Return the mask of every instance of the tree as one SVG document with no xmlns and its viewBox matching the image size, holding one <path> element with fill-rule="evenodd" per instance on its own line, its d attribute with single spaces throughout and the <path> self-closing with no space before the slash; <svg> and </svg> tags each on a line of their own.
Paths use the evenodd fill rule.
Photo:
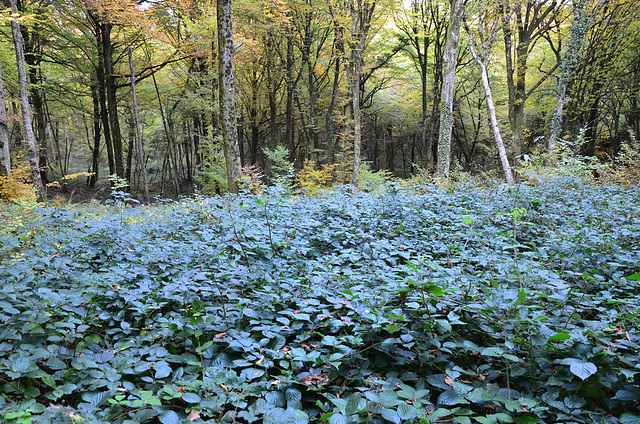
<svg viewBox="0 0 640 424">
<path fill-rule="evenodd" d="M 438 175 L 443 176 L 448 178 L 450 171 L 451 149 L 451 137 L 454 120 L 453 115 L 454 94 L 456 71 L 457 53 L 459 38 L 460 28 L 464 11 L 464 0 L 451 0 L 447 37 L 444 50 L 444 67 L 441 100 L 440 125 L 438 144 Z"/>
<path fill-rule="evenodd" d="M 361 123 L 362 125 L 360 91 L 364 50 L 367 43 L 376 5 L 376 1 L 368 0 L 346 0 L 338 1 L 328 0 L 329 11 L 335 27 L 336 35 L 340 40 L 339 46 L 343 49 L 343 53 L 348 58 L 347 75 L 351 97 L 351 110 L 353 121 L 353 171 L 351 181 L 355 191 L 357 189 L 359 180 L 361 160 Z M 344 51 L 345 45 L 349 47 L 349 55 Z M 349 29 L 349 37 L 345 37 L 345 32 Z"/>
<path fill-rule="evenodd" d="M 238 138 L 235 106 L 234 71 L 234 50 L 232 20 L 231 0 L 217 0 L 218 45 L 220 105 L 220 120 L 223 138 L 229 191 L 236 194 L 239 190 L 238 183 L 242 175 Z"/>
<path fill-rule="evenodd" d="M 553 43 L 553 38 L 548 34 L 558 26 L 566 0 L 543 1 L 539 0 L 528 0 L 524 1 L 516 0 L 511 4 L 511 0 L 505 0 L 500 6 L 504 16 L 503 33 L 504 39 L 507 85 L 509 96 L 509 119 L 512 136 L 512 146 L 513 156 L 517 158 L 522 154 L 522 136 L 525 114 L 525 102 L 555 71 L 559 64 L 559 50 Z M 555 64 L 543 72 L 542 76 L 531 87 L 527 87 L 527 68 L 530 55 L 538 42 L 543 38 L 547 41 L 557 59 Z"/>
<path fill-rule="evenodd" d="M 404 36 L 408 38 L 409 44 L 405 49 L 414 62 L 420 77 L 421 89 L 422 130 L 420 136 L 422 151 L 422 162 L 425 167 L 430 168 L 433 162 L 433 133 L 439 117 L 440 101 L 442 86 L 443 59 L 442 52 L 446 38 L 447 22 L 446 13 L 439 0 L 411 0 L 410 7 L 396 16 L 396 24 Z M 434 77 L 430 87 L 429 84 L 430 58 L 433 58 L 432 71 Z M 432 91 L 432 101 L 431 110 L 429 110 L 429 91 Z"/>
<path fill-rule="evenodd" d="M 482 25 L 483 19 L 480 19 L 480 39 L 483 50 L 486 50 L 482 56 L 476 49 L 473 35 L 465 21 L 465 27 L 469 37 L 469 48 L 472 56 L 478 65 L 480 69 L 487 107 L 490 119 L 490 124 L 499 155 L 500 161 L 508 184 L 514 184 L 515 181 L 511 169 L 502 137 L 500 131 L 496 112 L 486 64 L 488 55 L 486 51 L 490 51 L 492 41 L 495 36 L 495 32 L 485 37 Z"/>
<path fill-rule="evenodd" d="M 0 175 L 11 176 L 11 165 L 9 139 L 9 131 L 7 123 L 7 114 L 4 96 L 3 71 L 2 63 L 0 63 Z"/>
<path fill-rule="evenodd" d="M 28 158 L 31 170 L 32 179 L 37 196 L 39 200 L 44 200 L 45 196 L 45 188 L 42 182 L 37 147 L 32 122 L 31 110 L 29 100 L 29 93 L 27 79 L 27 75 L 23 45 L 23 40 L 19 22 L 18 21 L 19 17 L 16 0 L 10 0 L 12 15 L 11 23 L 19 80 L 18 78 L 20 97 L 22 108 L 23 124 L 28 153 Z"/>
<path fill-rule="evenodd" d="M 560 73 L 558 80 L 557 91 L 557 102 L 552 117 L 550 126 L 551 130 L 548 140 L 548 146 L 549 150 L 555 150 L 557 139 L 562 131 L 562 115 L 565 104 L 567 100 L 567 88 L 574 76 L 580 61 L 585 39 L 586 32 L 588 28 L 588 23 L 585 15 L 587 0 L 578 0 L 570 30 L 568 42 L 561 58 Z"/>
<path fill-rule="evenodd" d="M 130 46 L 127 46 L 127 51 L 129 59 L 129 63 L 131 76 L 131 82 L 133 106 L 135 122 L 137 133 L 137 156 L 141 177 L 142 175 L 144 195 L 146 204 L 150 203 L 149 189 L 143 148 L 142 131 L 138 110 L 138 105 L 136 91 L 136 81 L 132 50 Z"/>
</svg>

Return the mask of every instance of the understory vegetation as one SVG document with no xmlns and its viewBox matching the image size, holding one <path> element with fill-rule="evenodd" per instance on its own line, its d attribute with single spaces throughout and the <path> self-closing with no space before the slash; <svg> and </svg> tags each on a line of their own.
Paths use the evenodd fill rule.
<svg viewBox="0 0 640 424">
<path fill-rule="evenodd" d="M 257 194 L 188 199 L 154 206 L 92 205 L 37 209 L 19 219 L 1 216 L 0 240 L 0 423 L 122 422 L 359 423 L 441 422 L 474 423 L 640 423 L 640 188 L 598 187 L 564 176 L 540 186 L 459 187 L 452 192 L 428 184 L 412 190 L 393 182 L 374 192 L 354 194 L 339 187 L 315 197 L 293 196 L 277 185 Z"/>
</svg>

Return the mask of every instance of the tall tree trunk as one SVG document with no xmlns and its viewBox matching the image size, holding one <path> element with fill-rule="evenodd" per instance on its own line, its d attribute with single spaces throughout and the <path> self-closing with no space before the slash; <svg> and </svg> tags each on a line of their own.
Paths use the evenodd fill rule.
<svg viewBox="0 0 640 424">
<path fill-rule="evenodd" d="M 37 196 L 40 201 L 44 200 L 46 192 L 41 178 L 37 146 L 33 129 L 31 112 L 27 82 L 27 74 L 24 55 L 22 35 L 20 30 L 20 26 L 17 20 L 18 12 L 16 0 L 10 0 L 11 8 L 13 17 L 11 21 L 13 38 L 15 49 L 19 80 L 19 88 L 22 107 L 23 122 L 27 146 L 32 177 Z"/>
<path fill-rule="evenodd" d="M 147 174 L 144 154 L 142 134 L 142 129 L 139 117 L 137 100 L 136 89 L 136 82 L 135 71 L 131 47 L 127 45 L 127 51 L 129 59 L 129 64 L 131 76 L 131 81 L 133 105 L 134 114 L 137 133 L 137 156 L 139 163 L 139 168 L 143 183 L 143 187 L 146 204 L 150 204 L 150 199 Z"/>
<path fill-rule="evenodd" d="M 92 156 L 91 175 L 88 181 L 88 185 L 90 188 L 94 188 L 99 177 L 100 142 L 101 135 L 100 118 L 99 89 L 96 82 L 91 84 L 91 93 L 93 109 L 93 141 Z"/>
<path fill-rule="evenodd" d="M 294 126 L 293 111 L 294 101 L 295 81 L 293 76 L 294 54 L 294 43 L 291 34 L 287 34 L 286 37 L 287 43 L 287 47 L 285 65 L 286 91 L 285 122 L 285 140 L 288 147 L 289 148 L 290 160 L 295 162 L 295 155 Z"/>
<path fill-rule="evenodd" d="M 470 40 L 470 50 L 473 57 L 481 69 L 481 76 L 485 93 L 487 106 L 490 118 L 490 122 L 495 141 L 498 151 L 501 164 L 508 184 L 514 184 L 515 182 L 508 159 L 503 140 L 500 133 L 498 121 L 492 96 L 492 91 L 489 82 L 488 74 L 486 66 L 480 57 L 477 55 L 473 46 L 473 39 Z"/>
<path fill-rule="evenodd" d="M 353 170 L 351 182 L 355 190 L 357 190 L 359 180 L 361 161 L 361 120 L 360 97 L 361 57 L 361 52 L 357 47 L 353 53 L 353 62 L 348 68 L 348 76 L 352 99 L 353 131 L 353 152 L 354 156 L 353 161 Z"/>
<path fill-rule="evenodd" d="M 7 123 L 7 114 L 4 96 L 3 71 L 1 61 L 0 64 L 0 175 L 11 176 L 11 169 L 9 131 Z"/>
<path fill-rule="evenodd" d="M 451 0 L 450 14 L 444 53 L 444 68 L 441 99 L 440 126 L 438 144 L 438 163 L 437 165 L 438 175 L 448 177 L 450 173 L 451 147 L 452 128 L 454 123 L 453 110 L 457 55 L 460 29 L 464 8 L 464 0 Z"/>
<path fill-rule="evenodd" d="M 229 192 L 238 193 L 238 183 L 242 175 L 235 106 L 234 73 L 234 54 L 231 0 L 217 0 L 218 47 L 220 96 L 220 113 L 228 182 Z"/>
<path fill-rule="evenodd" d="M 97 49 L 97 64 L 95 71 L 98 89 L 98 99 L 100 110 L 100 119 L 102 126 L 102 133 L 104 137 L 107 154 L 109 171 L 109 175 L 115 175 L 116 172 L 111 134 L 108 115 L 106 95 L 106 84 L 102 36 L 103 25 L 99 23 L 99 18 L 91 12 L 88 12 L 94 24 L 93 26 Z"/>
<path fill-rule="evenodd" d="M 557 141 L 562 132 L 562 114 L 567 98 L 566 94 L 567 88 L 574 76 L 578 65 L 581 59 L 585 36 L 588 26 L 585 16 L 586 0 L 580 0 L 576 6 L 572 23 L 570 29 L 569 39 L 565 50 L 562 56 L 562 62 L 560 66 L 560 76 L 558 80 L 557 91 L 557 101 L 552 118 L 550 126 L 550 133 L 548 139 L 548 150 L 555 150 Z"/>
<path fill-rule="evenodd" d="M 113 150 L 113 155 L 115 172 L 119 177 L 124 178 L 123 150 L 122 141 L 117 104 L 117 87 L 113 59 L 113 44 L 111 38 L 111 32 L 114 25 L 109 24 L 102 24 L 102 48 L 106 95 L 107 105 Z"/>
<path fill-rule="evenodd" d="M 335 118 L 334 114 L 339 91 L 340 73 L 340 69 L 341 59 L 339 55 L 336 55 L 335 59 L 335 64 L 333 74 L 332 90 L 329 107 L 328 107 L 325 119 L 329 153 L 329 163 L 334 163 L 337 141 L 337 136 L 335 133 L 336 124 L 334 120 Z"/>
</svg>

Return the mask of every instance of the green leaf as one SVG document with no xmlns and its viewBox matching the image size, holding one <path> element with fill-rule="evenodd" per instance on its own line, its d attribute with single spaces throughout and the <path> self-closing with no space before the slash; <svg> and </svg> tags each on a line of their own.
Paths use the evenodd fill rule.
<svg viewBox="0 0 640 424">
<path fill-rule="evenodd" d="M 345 408 L 345 413 L 348 417 L 349 416 L 357 412 L 359 407 L 360 399 L 361 401 L 362 395 L 359 393 L 355 393 L 351 395 L 350 395 L 348 399 L 347 404 Z"/>
<path fill-rule="evenodd" d="M 523 416 L 519 417 L 516 421 L 516 424 L 534 424 L 538 423 L 538 420 L 535 418 L 531 416 L 527 415 L 528 416 Z"/>
<path fill-rule="evenodd" d="M 172 370 L 168 363 L 165 361 L 159 361 L 153 365 L 153 367 L 156 371 L 155 376 L 156 379 L 161 379 L 167 377 L 171 374 Z"/>
<path fill-rule="evenodd" d="M 554 335 L 549 338 L 550 341 L 564 341 L 570 339 L 571 337 L 569 334 L 563 331 Z"/>
<path fill-rule="evenodd" d="M 468 402 L 457 393 L 452 390 L 447 390 L 440 394 L 437 402 L 438 404 L 450 406 L 454 405 L 463 404 L 468 404 Z"/>
<path fill-rule="evenodd" d="M 391 409 L 385 408 L 384 408 L 381 413 L 381 414 L 383 418 L 396 424 L 398 424 L 402 422 L 402 420 L 396 411 Z"/>
<path fill-rule="evenodd" d="M 177 414 L 173 411 L 168 410 L 161 413 L 158 418 L 161 423 L 164 424 L 179 424 L 182 422 Z"/>
<path fill-rule="evenodd" d="M 188 403 L 199 403 L 201 400 L 200 396 L 195 393 L 189 392 L 187 392 L 182 394 L 181 399 Z"/>
<path fill-rule="evenodd" d="M 575 375 L 583 380 L 584 380 L 597 372 L 597 368 L 595 364 L 577 359 L 573 358 L 567 358 L 561 362 L 570 366 L 570 371 Z"/>
<path fill-rule="evenodd" d="M 640 416 L 635 415 L 630 413 L 625 413 L 620 416 L 620 424 L 640 424 Z"/>
<path fill-rule="evenodd" d="M 272 405 L 279 407 L 283 407 L 286 405 L 286 401 L 285 397 L 281 392 L 277 391 L 271 391 L 266 393 L 265 397 L 266 401 Z"/>
<path fill-rule="evenodd" d="M 55 381 L 54 377 L 48 374 L 44 375 L 41 379 L 42 379 L 43 383 L 50 387 L 55 388 L 57 387 L 56 381 Z"/>
<path fill-rule="evenodd" d="M 348 417 L 342 414 L 337 413 L 332 415 L 329 418 L 329 423 L 332 424 L 347 424 L 348 422 Z"/>
<path fill-rule="evenodd" d="M 640 273 L 637 273 L 624 277 L 630 280 L 636 281 L 640 281 Z"/>
</svg>

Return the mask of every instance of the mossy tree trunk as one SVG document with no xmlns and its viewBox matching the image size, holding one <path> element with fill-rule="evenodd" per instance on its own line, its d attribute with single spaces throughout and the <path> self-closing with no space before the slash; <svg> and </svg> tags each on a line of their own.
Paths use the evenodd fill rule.
<svg viewBox="0 0 640 424">
<path fill-rule="evenodd" d="M 461 23 L 464 10 L 464 0 L 451 0 L 448 30 L 443 57 L 444 59 L 444 66 L 441 99 L 440 126 L 438 144 L 438 155 L 437 172 L 439 176 L 449 177 L 450 171 L 451 147 L 452 128 L 454 123 L 453 114 L 454 90 L 455 84 L 457 53 Z"/>
<path fill-rule="evenodd" d="M 7 123 L 7 115 L 6 106 L 4 98 L 4 88 L 2 70 L 2 65 L 0 62 L 0 175 L 10 176 L 11 174 L 10 145 L 9 147 L 9 131 Z"/>
<path fill-rule="evenodd" d="M 220 118 L 226 163 L 229 192 L 237 193 L 239 188 L 238 183 L 242 176 L 235 104 L 234 65 L 234 54 L 231 0 L 217 0 L 217 17 L 219 61 Z"/>
<path fill-rule="evenodd" d="M 19 15 L 16 3 L 16 0 L 10 0 L 12 15 L 11 24 L 18 71 L 18 82 L 22 109 L 23 123 L 28 153 L 28 158 L 31 170 L 32 179 L 37 196 L 40 201 L 44 200 L 46 193 L 41 177 L 38 153 L 33 127 L 31 109 L 29 101 L 29 95 L 22 34 L 20 29 L 20 25 L 17 19 Z"/>
</svg>

